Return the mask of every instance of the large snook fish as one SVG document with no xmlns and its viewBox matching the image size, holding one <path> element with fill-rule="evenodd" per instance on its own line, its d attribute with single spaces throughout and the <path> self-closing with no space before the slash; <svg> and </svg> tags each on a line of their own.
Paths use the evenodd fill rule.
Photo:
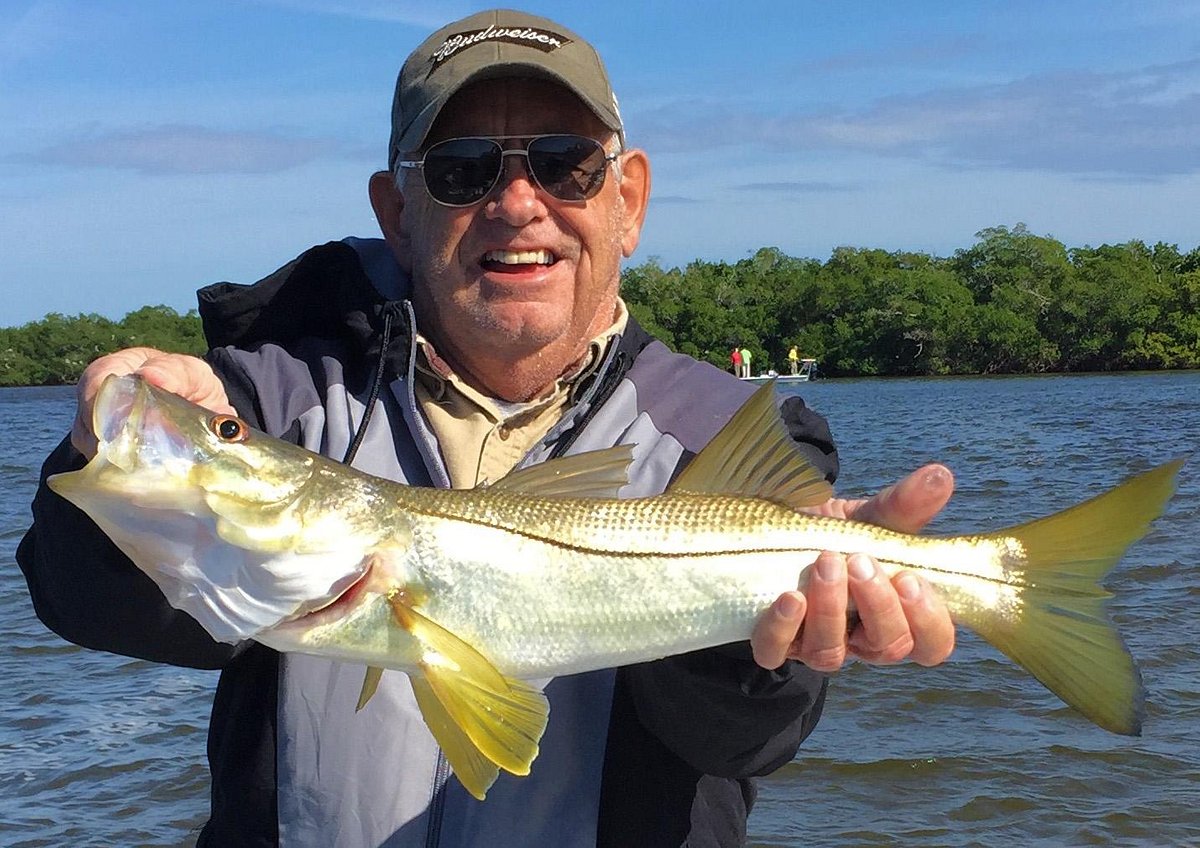
<svg viewBox="0 0 1200 848">
<path fill-rule="evenodd" d="M 360 707 L 369 699 L 382 667 L 407 672 L 426 722 L 465 788 L 481 799 L 501 770 L 527 775 L 547 719 L 547 699 L 523 681 L 636 662 L 748 638 L 756 618 L 825 550 L 871 553 L 889 574 L 909 568 L 940 589 L 956 621 L 973 629 L 1095 723 L 1116 733 L 1139 734 L 1143 696 L 1138 669 L 1104 614 L 1101 579 L 1162 510 L 1174 487 L 1179 460 L 1146 472 L 1103 495 L 1050 517 L 985 535 L 938 538 L 911 536 L 856 522 L 800 513 L 830 497 L 830 486 L 798 455 L 776 411 L 772 385 L 759 390 L 662 496 L 617 500 L 633 451 L 627 446 L 542 463 L 475 491 L 416 488 L 373 477 L 263 434 L 237 418 L 204 410 L 134 377 L 109 377 L 96 398 L 94 423 L 100 449 L 84 469 L 51 477 L 50 488 L 79 506 L 161 588 L 170 604 L 191 614 L 218 641 L 256 640 L 279 650 L 308 653 L 368 665 Z"/>
</svg>

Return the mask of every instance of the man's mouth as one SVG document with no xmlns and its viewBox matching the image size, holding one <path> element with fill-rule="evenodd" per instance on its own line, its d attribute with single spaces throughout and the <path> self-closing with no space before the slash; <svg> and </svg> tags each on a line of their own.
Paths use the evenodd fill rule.
<svg viewBox="0 0 1200 848">
<path fill-rule="evenodd" d="M 557 257 L 550 251 L 545 249 L 536 250 L 492 250 L 485 253 L 482 258 L 481 265 L 487 271 L 506 273 L 512 273 L 529 270 L 534 267 L 549 267 L 557 261 Z"/>
</svg>

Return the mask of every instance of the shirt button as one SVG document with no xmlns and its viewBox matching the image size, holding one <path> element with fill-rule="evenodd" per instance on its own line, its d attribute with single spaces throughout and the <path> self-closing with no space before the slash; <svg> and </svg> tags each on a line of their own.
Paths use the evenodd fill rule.
<svg viewBox="0 0 1200 848">
<path fill-rule="evenodd" d="M 509 437 L 511 432 L 510 428 L 506 425 L 502 425 L 498 427 L 498 431 L 499 438 L 503 441 L 507 441 Z"/>
</svg>

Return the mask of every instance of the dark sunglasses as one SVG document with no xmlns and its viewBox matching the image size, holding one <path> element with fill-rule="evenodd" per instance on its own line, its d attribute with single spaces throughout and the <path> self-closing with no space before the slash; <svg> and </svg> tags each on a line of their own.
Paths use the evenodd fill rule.
<svg viewBox="0 0 1200 848">
<path fill-rule="evenodd" d="M 449 207 L 465 207 L 480 202 L 497 185 L 503 169 L 504 157 L 514 155 L 525 156 L 529 174 L 539 187 L 554 198 L 565 201 L 582 201 L 593 198 L 603 185 L 608 164 L 618 158 L 619 153 L 607 154 L 599 141 L 571 133 L 533 136 L 460 137 L 441 141 L 428 148 L 420 160 L 400 160 L 397 167 L 422 170 L 427 191 L 436 202 Z M 523 148 L 505 149 L 500 142 L 512 140 L 528 140 Z"/>
</svg>

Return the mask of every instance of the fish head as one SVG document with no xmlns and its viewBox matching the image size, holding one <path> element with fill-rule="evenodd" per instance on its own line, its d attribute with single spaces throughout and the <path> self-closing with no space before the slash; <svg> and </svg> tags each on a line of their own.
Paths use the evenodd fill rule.
<svg viewBox="0 0 1200 848">
<path fill-rule="evenodd" d="M 49 477 L 49 487 L 84 511 L 133 563 L 156 582 L 171 605 L 194 616 L 216 640 L 234 643 L 336 598 L 365 572 L 364 551 L 380 534 L 378 522 L 366 520 L 374 502 L 369 493 L 356 497 L 354 481 L 341 480 L 329 467 L 349 471 L 327 459 L 253 429 L 243 419 L 210 411 L 155 386 L 136 374 L 107 377 L 94 401 L 93 426 L 99 443 L 95 457 L 81 470 Z M 357 505 L 356 509 L 339 510 L 340 503 Z"/>
<path fill-rule="evenodd" d="M 250 547 L 281 549 L 293 545 L 298 527 L 293 515 L 299 496 L 312 479 L 315 455 L 260 433 L 236 416 L 215 413 L 157 387 L 137 375 L 109 376 L 93 400 L 93 428 L 98 440 L 97 454 L 81 471 L 52 476 L 48 482 L 51 488 L 91 514 L 116 507 L 126 512 L 131 507 L 155 511 L 209 512 L 221 525 L 222 536 L 245 536 L 237 542 Z"/>
</svg>

